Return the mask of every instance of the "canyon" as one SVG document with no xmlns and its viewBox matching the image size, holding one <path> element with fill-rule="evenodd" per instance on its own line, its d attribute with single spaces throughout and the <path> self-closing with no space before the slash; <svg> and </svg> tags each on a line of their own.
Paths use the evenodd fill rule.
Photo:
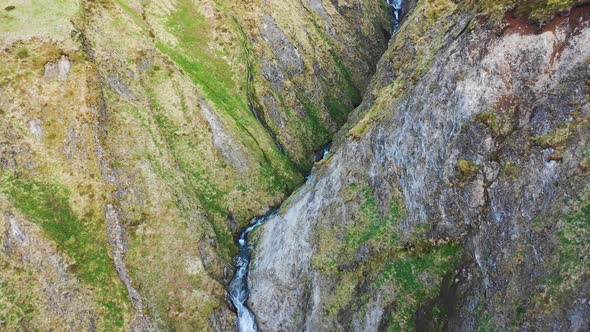
<svg viewBox="0 0 590 332">
<path fill-rule="evenodd" d="M 587 0 L 499 1 L 405 0 L 399 25 L 386 1 L 353 0 L 265 1 L 185 0 L 80 0 L 48 1 L 12 0 L 0 4 L 0 331 L 203 331 L 259 330 L 264 331 L 588 331 L 590 327 L 589 197 L 590 145 L 590 6 Z"/>
</svg>

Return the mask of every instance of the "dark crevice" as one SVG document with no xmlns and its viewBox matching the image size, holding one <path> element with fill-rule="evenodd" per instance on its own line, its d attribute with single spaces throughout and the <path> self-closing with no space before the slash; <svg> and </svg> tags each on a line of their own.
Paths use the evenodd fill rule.
<svg viewBox="0 0 590 332">
<path fill-rule="evenodd" d="M 230 16 L 238 28 L 238 31 L 242 38 L 241 42 L 246 62 L 247 70 L 247 93 L 248 107 L 256 119 L 268 134 L 270 136 L 278 150 L 283 154 L 285 154 L 285 149 L 278 139 L 278 137 L 266 121 L 260 109 L 256 100 L 253 81 L 253 71 L 252 54 L 252 50 L 249 44 L 249 39 L 241 24 L 239 22 L 235 16 L 231 15 Z"/>
</svg>

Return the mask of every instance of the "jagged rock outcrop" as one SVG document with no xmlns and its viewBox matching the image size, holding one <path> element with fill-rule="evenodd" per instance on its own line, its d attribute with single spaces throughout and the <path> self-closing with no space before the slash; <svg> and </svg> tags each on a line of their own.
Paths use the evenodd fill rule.
<svg viewBox="0 0 590 332">
<path fill-rule="evenodd" d="M 250 304 L 263 331 L 399 330 L 504 331 L 587 331 L 590 325 L 590 285 L 589 250 L 590 190 L 588 155 L 590 147 L 590 6 L 568 8 L 581 2 L 526 2 L 521 4 L 444 1 L 418 1 L 380 62 L 369 91 L 350 124 L 340 132 L 328 159 L 315 166 L 311 180 L 290 198 L 278 214 L 258 230 L 250 277 Z"/>
</svg>

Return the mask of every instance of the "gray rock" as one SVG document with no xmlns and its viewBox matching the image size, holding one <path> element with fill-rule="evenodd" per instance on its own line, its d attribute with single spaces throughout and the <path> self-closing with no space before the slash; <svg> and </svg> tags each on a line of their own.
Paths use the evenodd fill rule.
<svg viewBox="0 0 590 332">
<path fill-rule="evenodd" d="M 440 297 L 424 300 L 414 317 L 426 325 L 431 307 L 440 301 L 448 314 L 445 325 L 449 330 L 471 331 L 477 329 L 485 312 L 491 325 L 502 331 L 514 327 L 529 331 L 586 330 L 590 317 L 583 299 L 590 290 L 585 276 L 570 287 L 570 281 L 563 281 L 562 289 L 573 287 L 572 293 L 565 292 L 557 307 L 544 307 L 537 289 L 546 284 L 545 280 L 564 267 L 558 263 L 562 245 L 558 238 L 564 211 L 577 211 L 571 197 L 587 193 L 590 183 L 579 167 L 590 145 L 587 126 L 582 119 L 590 115 L 590 100 L 582 88 L 590 78 L 589 57 L 590 31 L 588 21 L 572 22 L 561 18 L 553 28 L 537 34 L 506 34 L 493 30 L 478 29 L 449 38 L 437 55 L 429 71 L 397 101 L 381 105 L 380 118 L 357 141 L 342 132 L 328 162 L 315 169 L 310 181 L 290 199 L 279 215 L 268 221 L 261 232 L 253 260 L 250 303 L 263 331 L 300 330 L 313 331 L 342 330 L 377 330 L 387 327 L 389 315 L 396 314 L 396 289 L 376 286 L 373 279 L 353 281 L 353 295 L 340 303 L 337 315 L 325 316 L 324 311 L 330 308 L 331 289 L 345 281 L 339 275 L 322 272 L 313 262 L 320 246 L 318 233 L 323 229 L 334 229 L 336 241 L 354 225 L 361 211 L 359 205 L 345 196 L 345 188 L 352 183 L 369 183 L 370 193 L 384 203 L 398 187 L 401 192 L 405 214 L 399 221 L 400 237 L 410 239 L 419 226 L 428 225 L 427 237 L 434 243 L 451 239 L 462 244 L 464 252 L 460 264 L 467 273 L 459 273 L 449 290 L 441 286 Z M 392 79 L 394 67 L 382 61 L 372 86 L 386 87 Z M 457 165 L 461 159 L 473 165 L 473 174 L 461 174 Z M 553 143 L 543 143 L 544 135 L 555 135 Z M 428 273 L 419 276 L 423 283 L 431 279 Z M 359 257 L 370 260 L 371 253 L 362 252 Z M 348 265 L 340 264 L 338 272 Z"/>
</svg>

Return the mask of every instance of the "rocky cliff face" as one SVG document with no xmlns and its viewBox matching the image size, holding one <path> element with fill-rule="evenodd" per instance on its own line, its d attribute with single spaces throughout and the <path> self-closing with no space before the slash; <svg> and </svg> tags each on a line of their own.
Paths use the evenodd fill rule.
<svg viewBox="0 0 590 332">
<path fill-rule="evenodd" d="M 298 185 L 311 166 L 311 154 L 325 144 L 359 102 L 386 44 L 391 25 L 384 4 L 376 1 L 211 1 L 207 0 L 135 1 L 14 1 L 3 1 L 0 10 L 0 257 L 0 330 L 233 330 L 235 319 L 226 302 L 225 285 L 233 273 L 230 259 L 237 250 L 232 237 L 252 216 L 261 214 L 270 206 L 276 205 Z"/>
<path fill-rule="evenodd" d="M 250 278 L 251 290 L 250 304 L 263 331 L 391 330 L 522 331 L 587 331 L 590 326 L 590 270 L 588 237 L 590 230 L 589 131 L 590 97 L 590 6 L 571 7 L 583 2 L 431 1 L 419 1 L 414 7 L 378 65 L 378 69 L 363 102 L 338 136 L 328 159 L 316 165 L 310 181 L 286 202 L 279 214 L 258 231 Z"/>
</svg>

